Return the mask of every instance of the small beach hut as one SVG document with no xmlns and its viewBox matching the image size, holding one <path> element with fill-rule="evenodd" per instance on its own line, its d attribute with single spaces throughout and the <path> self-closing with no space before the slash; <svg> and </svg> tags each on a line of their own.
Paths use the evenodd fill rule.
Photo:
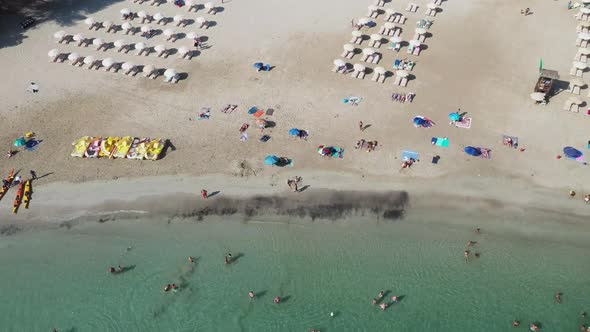
<svg viewBox="0 0 590 332">
<path fill-rule="evenodd" d="M 542 69 L 534 89 L 534 92 L 538 92 L 544 94 L 544 98 L 540 100 L 548 99 L 552 91 L 553 87 L 555 81 L 559 79 L 559 75 L 557 71 L 553 70 L 546 69 Z M 539 101 L 538 98 L 534 100 Z M 533 95 L 531 95 L 531 98 L 533 98 Z"/>
</svg>

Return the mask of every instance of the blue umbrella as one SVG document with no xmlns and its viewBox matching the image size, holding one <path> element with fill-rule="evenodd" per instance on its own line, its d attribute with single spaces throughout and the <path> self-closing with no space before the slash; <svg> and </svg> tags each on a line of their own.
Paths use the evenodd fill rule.
<svg viewBox="0 0 590 332">
<path fill-rule="evenodd" d="M 572 147 L 565 147 L 563 150 L 564 154 L 569 158 L 575 159 L 580 157 L 584 154 L 582 152 Z"/>
<path fill-rule="evenodd" d="M 299 136 L 300 134 L 300 130 L 296 128 L 293 128 L 289 130 L 289 135 L 294 136 Z"/>
<path fill-rule="evenodd" d="M 422 117 L 415 117 L 413 120 L 414 124 L 418 126 L 423 126 L 425 125 L 427 121 Z"/>
<path fill-rule="evenodd" d="M 26 139 L 23 137 L 19 137 L 21 138 L 16 139 L 14 143 L 15 146 L 17 147 L 21 147 L 26 145 Z"/>
<path fill-rule="evenodd" d="M 461 121 L 461 117 L 462 118 L 460 114 L 456 112 L 453 112 L 449 114 L 449 117 L 451 121 Z"/>
<path fill-rule="evenodd" d="M 264 163 L 267 165 L 274 165 L 278 163 L 280 158 L 274 155 L 269 155 L 265 158 Z"/>
<path fill-rule="evenodd" d="M 263 63 L 259 62 L 255 63 L 254 63 L 253 67 L 258 70 L 262 69 L 264 65 Z"/>
<path fill-rule="evenodd" d="M 481 150 L 478 148 L 477 148 L 470 146 L 468 146 L 464 148 L 464 152 L 472 156 L 480 156 L 481 154 Z"/>
</svg>

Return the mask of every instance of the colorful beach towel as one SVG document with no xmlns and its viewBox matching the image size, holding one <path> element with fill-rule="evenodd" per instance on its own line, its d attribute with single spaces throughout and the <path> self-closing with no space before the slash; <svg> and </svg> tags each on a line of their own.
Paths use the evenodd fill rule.
<svg viewBox="0 0 590 332">
<path fill-rule="evenodd" d="M 455 126 L 459 128 L 471 129 L 470 128 L 472 123 L 472 119 L 470 118 L 464 118 L 459 122 L 455 122 Z"/>
<path fill-rule="evenodd" d="M 37 147 L 41 144 L 42 141 L 33 139 L 31 139 L 26 142 L 24 149 L 28 151 L 35 151 Z"/>
<path fill-rule="evenodd" d="M 349 97 L 344 99 L 343 101 L 345 104 L 349 104 L 353 106 L 357 106 L 362 100 L 363 98 L 361 97 L 351 96 Z"/>
<path fill-rule="evenodd" d="M 262 110 L 257 110 L 253 115 L 254 117 L 259 118 L 265 114 L 266 113 Z"/>
<path fill-rule="evenodd" d="M 405 161 L 407 161 L 411 159 L 418 161 L 420 160 L 420 154 L 416 152 L 412 151 L 403 151 L 402 155 L 402 159 Z"/>
<path fill-rule="evenodd" d="M 256 106 L 251 107 L 248 111 L 248 114 L 252 115 L 258 111 L 258 107 Z"/>
<path fill-rule="evenodd" d="M 431 139 L 431 143 L 434 145 L 442 147 L 449 147 L 450 144 L 450 140 L 448 138 L 444 137 L 441 138 L 437 137 L 432 137 Z"/>
</svg>

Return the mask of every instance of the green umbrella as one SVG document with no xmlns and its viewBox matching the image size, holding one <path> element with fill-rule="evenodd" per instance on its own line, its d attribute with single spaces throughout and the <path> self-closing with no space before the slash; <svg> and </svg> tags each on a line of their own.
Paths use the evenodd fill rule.
<svg viewBox="0 0 590 332">
<path fill-rule="evenodd" d="M 23 137 L 19 137 L 21 138 L 16 139 L 14 143 L 15 146 L 17 147 L 21 147 L 26 145 L 26 139 Z"/>
</svg>

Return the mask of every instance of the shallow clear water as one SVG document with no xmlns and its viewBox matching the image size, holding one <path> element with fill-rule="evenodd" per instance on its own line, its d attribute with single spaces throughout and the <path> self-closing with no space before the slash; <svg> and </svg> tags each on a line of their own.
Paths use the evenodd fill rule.
<svg viewBox="0 0 590 332">
<path fill-rule="evenodd" d="M 523 221 L 521 216 L 486 221 L 484 216 L 466 214 L 463 221 L 437 211 L 436 217 L 414 216 L 395 222 L 354 221 L 329 223 L 266 223 L 225 221 L 167 223 L 151 220 L 121 220 L 104 223 L 82 223 L 71 228 L 26 232 L 0 238 L 0 299 L 0 325 L 3 331 L 50 331 L 55 326 L 61 331 L 308 331 L 312 328 L 331 331 L 509 331 L 514 317 L 523 321 L 522 331 L 530 321 L 541 321 L 544 331 L 576 331 L 583 322 L 579 312 L 590 309 L 589 259 L 588 228 L 582 224 L 557 224 L 550 220 Z M 404 298 L 384 312 L 372 305 L 371 301 L 381 289 Z M 464 262 L 463 251 L 468 240 L 478 241 L 472 251 L 481 252 L 481 257 Z M 119 264 L 134 268 L 120 275 L 109 275 L 107 268 Z M 227 252 L 244 254 L 231 266 L 224 265 L 223 257 Z M 163 286 L 173 282 L 182 285 L 179 293 L 163 292 Z M 556 304 L 552 296 L 558 291 L 564 292 L 563 303 Z M 481 236 L 472 233 L 474 219 L 483 229 Z M 272 301 L 277 294 L 288 299 L 278 306 Z M 254 301 L 248 298 L 249 289 L 260 294 Z M 190 254 L 198 259 L 193 266 L 186 260 Z"/>
</svg>

